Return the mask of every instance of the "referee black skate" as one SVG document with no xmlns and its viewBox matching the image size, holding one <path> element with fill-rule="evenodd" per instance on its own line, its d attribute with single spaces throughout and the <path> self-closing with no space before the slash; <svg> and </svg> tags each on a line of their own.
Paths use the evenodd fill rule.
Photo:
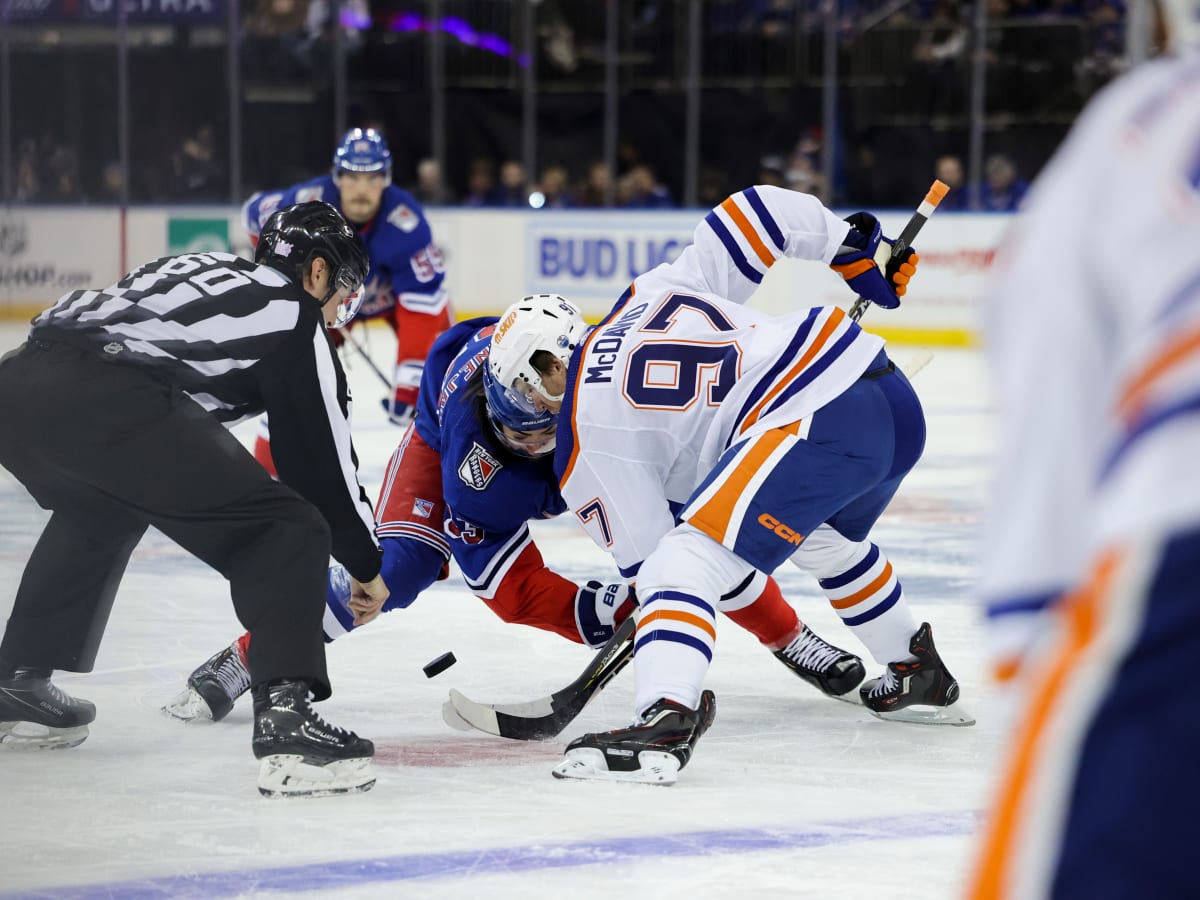
<svg viewBox="0 0 1200 900">
<path fill-rule="evenodd" d="M 246 660 L 255 698 L 254 754 L 261 760 L 259 787 L 264 794 L 316 795 L 366 790 L 373 785 L 371 742 L 321 720 L 309 703 L 330 696 L 322 633 L 327 561 L 331 554 L 350 572 L 358 613 L 371 619 L 387 600 L 372 508 L 358 481 L 348 422 L 349 395 L 345 376 L 326 329 L 353 317 L 369 262 L 361 241 L 332 206 L 310 201 L 276 213 L 265 226 L 253 262 L 222 252 L 192 253 L 148 262 L 106 289 L 72 291 L 34 320 L 28 341 L 0 361 L 0 461 L 51 515 L 25 569 L 0 648 L 0 749 L 71 748 L 84 740 L 97 713 L 92 703 L 65 695 L 50 679 L 53 670 L 90 672 L 130 553 L 152 525 L 228 579 L 235 612 L 253 636 Z M 274 481 L 224 426 L 269 412 L 279 481 Z"/>
</svg>

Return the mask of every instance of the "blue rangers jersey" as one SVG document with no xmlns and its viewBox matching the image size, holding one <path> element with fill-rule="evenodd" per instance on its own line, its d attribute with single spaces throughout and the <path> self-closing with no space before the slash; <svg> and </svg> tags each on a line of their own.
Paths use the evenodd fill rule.
<svg viewBox="0 0 1200 900">
<path fill-rule="evenodd" d="M 489 597 L 522 551 L 532 543 L 527 524 L 530 519 L 553 517 L 567 510 L 553 473 L 553 454 L 535 460 L 513 454 L 497 439 L 487 418 L 480 371 L 490 349 L 490 339 L 496 317 L 481 317 L 457 323 L 437 339 L 428 356 L 421 384 L 415 426 L 422 439 L 442 457 L 442 492 L 448 510 L 445 525 L 452 552 L 470 588 L 482 596 Z"/>
<path fill-rule="evenodd" d="M 406 310 L 434 315 L 446 307 L 447 295 L 443 288 L 444 272 L 443 260 L 421 206 L 409 193 L 394 185 L 388 185 L 383 192 L 380 210 L 372 221 L 364 226 L 354 226 L 366 244 L 371 266 L 364 285 L 365 296 L 358 318 L 376 317 L 390 313 L 398 303 Z M 340 193 L 331 175 L 324 175 L 279 191 L 261 192 L 253 194 L 243 207 L 243 217 L 252 240 L 256 244 L 263 225 L 275 210 L 311 200 L 322 200 L 331 204 L 341 212 Z"/>
</svg>

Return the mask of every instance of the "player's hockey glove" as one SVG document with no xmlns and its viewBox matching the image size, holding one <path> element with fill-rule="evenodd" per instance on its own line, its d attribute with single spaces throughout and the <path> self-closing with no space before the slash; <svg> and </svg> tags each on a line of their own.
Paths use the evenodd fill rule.
<svg viewBox="0 0 1200 900">
<path fill-rule="evenodd" d="M 858 295 L 884 308 L 897 308 L 916 269 L 919 258 L 911 248 L 906 248 L 904 252 L 889 262 L 886 273 L 875 263 L 874 257 L 881 241 L 891 245 L 893 241 L 883 236 L 879 222 L 873 215 L 859 211 L 845 219 L 851 226 L 838 253 L 833 259 L 830 265 Z"/>
<path fill-rule="evenodd" d="M 395 425 L 406 428 L 415 415 L 418 395 L 418 388 L 401 386 L 396 388 L 392 398 L 383 398 L 381 402 L 390 422 Z"/>
<path fill-rule="evenodd" d="M 612 637 L 616 627 L 633 613 L 637 605 L 636 596 L 631 586 L 622 582 L 607 585 L 597 580 L 590 580 L 576 592 L 575 604 L 576 623 L 584 643 L 593 648 L 600 648 Z"/>
</svg>

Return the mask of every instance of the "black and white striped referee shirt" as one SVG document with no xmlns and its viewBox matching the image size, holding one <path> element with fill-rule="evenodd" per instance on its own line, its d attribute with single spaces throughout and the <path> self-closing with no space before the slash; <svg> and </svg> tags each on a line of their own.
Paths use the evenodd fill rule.
<svg viewBox="0 0 1200 900">
<path fill-rule="evenodd" d="M 280 272 L 221 251 L 160 258 L 138 268 L 107 289 L 71 291 L 33 321 L 31 339 L 64 342 L 106 355 L 116 363 L 144 368 L 157 379 L 176 386 L 227 426 L 264 412 L 269 416 L 273 456 L 280 478 L 319 508 L 333 533 L 333 555 L 359 580 L 370 580 L 381 568 L 371 505 L 357 478 L 357 465 L 349 430 L 351 401 L 346 380 L 316 300 Z"/>
</svg>

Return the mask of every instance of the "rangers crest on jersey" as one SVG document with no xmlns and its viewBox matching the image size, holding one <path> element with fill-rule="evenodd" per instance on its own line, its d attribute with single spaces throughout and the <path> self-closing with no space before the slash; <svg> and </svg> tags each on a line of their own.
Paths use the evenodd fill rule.
<svg viewBox="0 0 1200 900">
<path fill-rule="evenodd" d="M 434 508 L 434 503 L 428 500 L 417 498 L 413 502 L 412 514 L 418 516 L 425 518 L 430 518 Z"/>
<path fill-rule="evenodd" d="M 502 465 L 491 453 L 477 443 L 473 441 L 472 448 L 458 469 L 459 478 L 468 486 L 477 491 L 483 491 Z"/>
<path fill-rule="evenodd" d="M 406 205 L 400 203 L 387 217 L 387 221 L 404 232 L 411 232 L 417 228 L 420 223 L 420 219 L 413 210 Z"/>
<path fill-rule="evenodd" d="M 313 185 L 315 186 L 304 187 L 297 190 L 295 204 L 299 204 L 315 200 L 319 200 L 323 199 L 323 189 L 321 185 Z"/>
</svg>

